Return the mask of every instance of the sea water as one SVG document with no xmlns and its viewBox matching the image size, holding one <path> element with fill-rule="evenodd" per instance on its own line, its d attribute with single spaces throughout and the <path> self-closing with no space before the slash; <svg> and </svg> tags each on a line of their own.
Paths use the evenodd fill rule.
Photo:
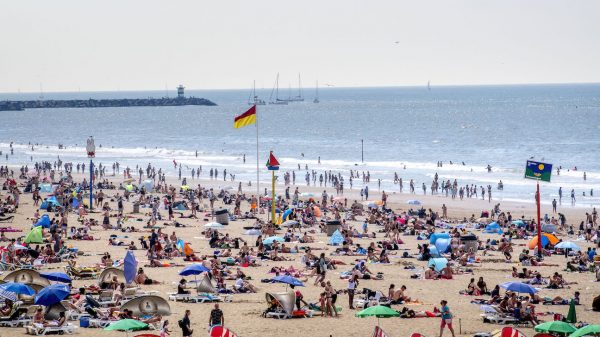
<svg viewBox="0 0 600 337">
<path fill-rule="evenodd" d="M 542 199 L 545 204 L 558 197 L 559 186 L 563 188 L 563 204 L 568 204 L 571 189 L 575 190 L 578 205 L 587 207 L 600 204 L 600 95 L 600 84 L 561 85 L 463 86 L 431 87 L 343 88 L 321 88 L 319 104 L 313 103 L 313 90 L 304 90 L 306 100 L 285 105 L 258 106 L 259 165 L 263 182 L 270 178 L 264 166 L 271 149 L 282 165 L 279 173 L 296 170 L 296 184 L 304 185 L 305 165 L 319 174 L 326 170 L 341 172 L 345 179 L 345 188 L 349 188 L 349 170 L 371 173 L 370 191 L 377 191 L 377 180 L 381 178 L 381 188 L 389 192 L 399 192 L 399 186 L 393 182 L 395 171 L 404 181 L 404 192 L 408 191 L 408 181 L 413 178 L 418 195 L 422 193 L 421 184 L 430 185 L 435 173 L 442 179 L 458 180 L 459 185 L 493 186 L 493 200 L 534 201 L 535 181 L 524 179 L 525 162 L 530 158 L 555 165 L 551 183 L 542 183 Z M 95 136 L 97 149 L 95 163 L 110 166 L 117 160 L 121 167 L 152 164 L 167 170 L 167 174 L 177 175 L 172 161 L 183 164 L 183 176 L 189 176 L 191 169 L 202 166 L 204 178 L 210 168 L 218 168 L 221 181 L 223 169 L 245 183 L 256 180 L 257 127 L 233 128 L 233 117 L 248 110 L 249 90 L 222 90 L 200 91 L 188 90 L 185 94 L 213 100 L 218 106 L 39 109 L 1 113 L 0 134 L 0 165 L 16 165 L 43 160 L 55 161 L 59 157 L 65 162 L 87 162 L 84 144 L 89 135 Z M 136 92 L 46 93 L 43 99 L 135 98 L 167 96 L 164 91 Z M 0 99 L 38 99 L 39 94 L 0 94 Z M 268 101 L 269 90 L 256 90 L 259 96 Z M 14 142 L 15 153 L 6 160 L 10 142 Z M 500 179 L 504 184 L 503 192 L 495 189 Z M 363 187 L 362 181 L 354 179 L 354 188 Z M 30 148 L 29 143 L 44 145 Z M 58 144 L 66 145 L 66 149 L 58 149 Z M 555 172 L 561 166 L 560 176 Z"/>
</svg>

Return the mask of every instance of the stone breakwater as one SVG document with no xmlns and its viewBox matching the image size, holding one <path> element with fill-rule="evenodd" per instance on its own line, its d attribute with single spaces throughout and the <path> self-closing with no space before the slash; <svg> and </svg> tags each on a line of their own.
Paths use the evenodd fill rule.
<svg viewBox="0 0 600 337">
<path fill-rule="evenodd" d="M 99 99 L 77 100 L 39 100 L 17 101 L 0 101 L 0 111 L 19 111 L 27 109 L 46 108 L 93 108 L 116 107 L 129 107 L 152 106 L 181 106 L 188 105 L 211 106 L 216 106 L 216 104 L 208 99 L 192 97 L 180 97 L 178 98 L 152 98 L 130 99 Z"/>
</svg>

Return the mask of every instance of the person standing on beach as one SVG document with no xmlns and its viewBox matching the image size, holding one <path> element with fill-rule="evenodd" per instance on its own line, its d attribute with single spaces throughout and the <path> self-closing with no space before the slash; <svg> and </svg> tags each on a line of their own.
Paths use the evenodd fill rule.
<svg viewBox="0 0 600 337">
<path fill-rule="evenodd" d="M 553 199 L 552 203 L 553 213 L 556 213 L 557 211 L 557 203 L 556 199 Z"/>
<path fill-rule="evenodd" d="M 452 337 L 455 337 L 454 328 L 453 330 L 452 321 L 453 316 L 452 313 L 451 313 L 446 300 L 442 300 L 440 303 L 441 307 L 441 319 L 440 332 L 439 337 L 442 337 L 443 333 L 444 327 L 448 326 L 448 328 L 450 331 L 452 335 Z"/>
<path fill-rule="evenodd" d="M 559 187 L 559 192 L 558 190 L 559 198 L 559 203 L 563 202 L 562 201 L 562 187 Z"/>
<path fill-rule="evenodd" d="M 191 323 L 189 317 L 191 313 L 191 311 L 186 309 L 185 314 L 183 319 L 179 321 L 179 325 L 182 330 L 182 333 L 183 337 L 191 337 L 193 333 L 193 331 L 190 326 L 191 326 Z"/>
<path fill-rule="evenodd" d="M 212 327 L 217 325 L 224 326 L 224 315 L 222 311 L 219 307 L 219 303 L 215 303 L 214 307 L 211 311 L 209 319 L 209 327 Z"/>
</svg>

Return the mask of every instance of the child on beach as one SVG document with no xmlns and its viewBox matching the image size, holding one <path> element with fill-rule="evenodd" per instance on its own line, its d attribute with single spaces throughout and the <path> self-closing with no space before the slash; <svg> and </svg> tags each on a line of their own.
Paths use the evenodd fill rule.
<svg viewBox="0 0 600 337">
<path fill-rule="evenodd" d="M 440 302 L 441 308 L 441 316 L 442 318 L 440 328 L 440 332 L 439 337 L 442 337 L 444 328 L 446 325 L 450 331 L 452 335 L 452 337 L 455 337 L 455 335 L 452 324 L 452 318 L 453 316 L 447 304 L 448 303 L 445 299 Z"/>
</svg>

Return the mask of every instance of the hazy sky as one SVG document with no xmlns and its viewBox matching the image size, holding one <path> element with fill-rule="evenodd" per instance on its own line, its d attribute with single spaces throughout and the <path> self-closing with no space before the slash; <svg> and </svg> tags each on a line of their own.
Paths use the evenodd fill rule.
<svg viewBox="0 0 600 337">
<path fill-rule="evenodd" d="M 600 1 L 449 0 L 377 1 L 336 0 L 302 1 L 277 0 L 157 1 L 101 0 L 5 0 L 0 3 L 0 29 L 3 33 L 0 45 L 0 92 L 38 91 L 41 82 L 45 91 L 142 90 L 162 90 L 180 83 L 195 89 L 228 88 L 249 88 L 255 78 L 259 87 L 271 87 L 277 72 L 281 73 L 281 86 L 296 85 L 298 72 L 302 74 L 304 86 L 314 86 L 314 81 L 340 86 L 383 86 L 439 84 L 600 82 Z"/>
</svg>

